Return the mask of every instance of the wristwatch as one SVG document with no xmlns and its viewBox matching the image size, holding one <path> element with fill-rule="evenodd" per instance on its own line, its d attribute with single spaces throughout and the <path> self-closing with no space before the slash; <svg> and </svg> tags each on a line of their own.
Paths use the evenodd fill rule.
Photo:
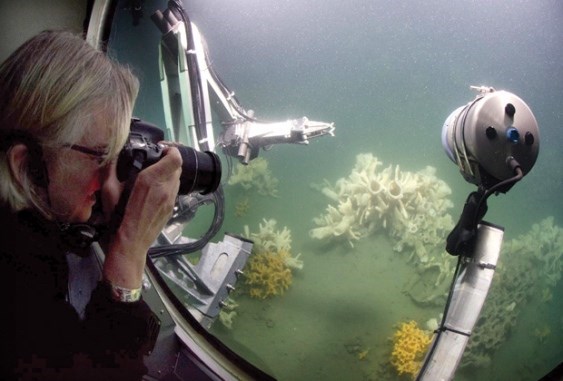
<svg viewBox="0 0 563 381">
<path fill-rule="evenodd" d="M 139 301 L 141 297 L 142 288 L 131 289 L 118 286 L 114 285 L 109 282 L 107 282 L 109 285 L 112 299 L 116 301 L 121 302 L 129 303 Z"/>
</svg>

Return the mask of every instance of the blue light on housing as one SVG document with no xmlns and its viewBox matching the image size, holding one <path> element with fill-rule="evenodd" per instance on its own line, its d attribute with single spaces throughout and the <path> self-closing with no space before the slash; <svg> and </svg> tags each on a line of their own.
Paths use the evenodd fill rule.
<svg viewBox="0 0 563 381">
<path fill-rule="evenodd" d="M 506 132 L 506 134 L 507 140 L 508 140 L 514 144 L 516 144 L 518 143 L 520 134 L 519 133 L 517 129 L 513 127 L 509 127 Z"/>
</svg>

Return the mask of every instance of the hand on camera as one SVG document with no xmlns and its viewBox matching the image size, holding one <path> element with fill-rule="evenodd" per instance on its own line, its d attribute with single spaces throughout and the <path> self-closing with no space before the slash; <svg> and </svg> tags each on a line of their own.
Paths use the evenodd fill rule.
<svg viewBox="0 0 563 381">
<path fill-rule="evenodd" d="M 138 175 L 130 195 L 121 224 L 109 244 L 104 267 L 104 275 L 107 280 L 116 285 L 128 288 L 136 288 L 140 287 L 148 249 L 154 241 L 171 216 L 174 204 L 179 190 L 182 159 L 178 149 L 174 147 L 166 147 L 162 158 L 156 163 L 142 170 Z M 107 217 L 109 211 L 113 209 L 117 203 L 122 187 L 115 175 L 115 166 L 110 169 L 102 190 L 104 201 L 104 211 Z"/>
</svg>

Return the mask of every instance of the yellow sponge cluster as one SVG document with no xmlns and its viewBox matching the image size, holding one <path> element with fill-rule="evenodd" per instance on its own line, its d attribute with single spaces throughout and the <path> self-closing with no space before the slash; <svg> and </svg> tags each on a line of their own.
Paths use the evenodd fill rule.
<svg viewBox="0 0 563 381">
<path fill-rule="evenodd" d="M 395 333 L 393 339 L 394 346 L 391 356 L 391 363 L 397 371 L 399 375 L 405 374 L 409 374 L 414 377 L 418 372 L 422 364 L 423 357 L 431 341 L 432 335 L 420 329 L 415 321 L 410 321 L 401 324 Z"/>
<path fill-rule="evenodd" d="M 246 284 L 250 286 L 250 296 L 254 298 L 264 299 L 271 296 L 283 294 L 288 289 L 292 282 L 292 274 L 291 270 L 286 264 L 286 258 L 290 254 L 282 249 L 278 252 L 273 251 L 258 253 L 250 257 L 246 271 Z"/>
</svg>

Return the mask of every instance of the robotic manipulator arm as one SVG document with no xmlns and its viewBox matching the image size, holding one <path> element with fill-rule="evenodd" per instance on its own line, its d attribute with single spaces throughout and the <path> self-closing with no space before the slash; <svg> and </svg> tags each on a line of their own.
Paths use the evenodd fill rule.
<svg viewBox="0 0 563 381">
<path fill-rule="evenodd" d="M 189 168 L 183 168 L 183 172 L 196 172 L 187 183 L 199 183 L 204 179 L 220 179 L 221 166 L 218 157 L 212 153 L 219 145 L 227 156 L 235 157 L 244 164 L 257 157 L 260 149 L 279 143 L 308 144 L 309 139 L 325 135 L 333 136 L 334 128 L 333 123 L 315 122 L 304 118 L 272 123 L 261 122 L 255 119 L 252 112 L 248 112 L 240 106 L 233 92 L 229 91 L 213 70 L 209 62 L 203 39 L 195 25 L 191 23 L 178 1 L 169 1 L 167 10 L 155 12 L 151 18 L 162 33 L 159 55 L 160 80 L 163 97 L 167 139 L 185 144 L 181 151 L 195 151 L 195 164 Z M 184 194 L 180 193 L 173 217 L 164 229 L 154 247 L 149 250 L 149 255 L 160 272 L 184 292 L 185 304 L 194 317 L 205 327 L 209 327 L 220 314 L 222 308 L 228 308 L 230 301 L 228 295 L 232 290 L 251 252 L 253 243 L 243 237 L 227 234 L 222 241 L 216 243 L 208 242 L 219 230 L 224 217 L 223 194 L 219 181 L 212 180 L 201 193 Z M 206 234 L 197 241 L 183 235 L 184 225 L 193 218 L 197 207 L 212 203 L 216 207 L 212 224 Z M 223 125 L 217 141 L 214 134 L 211 106 Z M 193 265 L 183 255 L 200 250 L 201 255 L 198 265 Z M 147 124 L 136 121 L 134 125 L 138 131 Z M 204 165 L 211 160 L 211 165 Z"/>
<path fill-rule="evenodd" d="M 490 287 L 500 253 L 504 231 L 502 227 L 481 221 L 487 210 L 486 199 L 492 194 L 505 193 L 529 172 L 535 163 L 539 150 L 539 134 L 537 122 L 530 109 L 524 101 L 512 93 L 482 86 L 471 87 L 479 93 L 474 100 L 452 112 L 445 122 L 442 131 L 442 143 L 449 158 L 457 164 L 465 180 L 476 185 L 479 189 L 468 196 L 459 221 L 447 238 L 446 250 L 451 254 L 458 256 L 458 263 L 440 326 L 435 335 L 422 367 L 417 377 L 417 381 L 452 380 L 481 311 Z"/>
<path fill-rule="evenodd" d="M 165 100 L 165 112 L 167 129 L 171 139 L 181 141 L 197 149 L 210 150 L 220 145 L 227 156 L 237 157 L 244 165 L 259 155 L 259 149 L 280 143 L 309 144 L 309 139 L 325 135 L 334 135 L 333 123 L 311 121 L 306 117 L 274 123 L 262 122 L 254 118 L 253 112 L 242 108 L 233 93 L 224 85 L 211 66 L 208 58 L 203 39 L 195 25 L 189 21 L 184 11 L 170 6 L 163 12 L 158 11 L 151 17 L 163 34 L 160 50 L 160 72 L 162 89 Z M 211 118 L 211 106 L 222 122 L 223 130 L 215 142 Z"/>
</svg>

